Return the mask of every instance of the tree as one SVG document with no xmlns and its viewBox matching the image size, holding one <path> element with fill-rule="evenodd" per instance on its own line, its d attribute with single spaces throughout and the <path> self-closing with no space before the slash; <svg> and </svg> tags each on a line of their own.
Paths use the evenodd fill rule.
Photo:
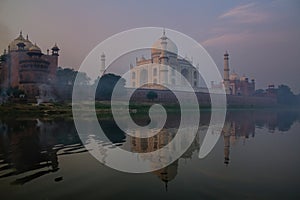
<svg viewBox="0 0 300 200">
<path fill-rule="evenodd" d="M 85 72 L 78 72 L 76 73 L 77 79 L 76 77 L 77 81 L 77 84 L 80 85 L 89 85 L 91 79 L 89 78 Z"/>
<path fill-rule="evenodd" d="M 288 105 L 292 105 L 296 104 L 296 97 L 292 91 L 291 90 L 289 86 L 283 85 L 279 85 L 278 88 L 277 96 L 277 100 L 279 104 Z"/>
<path fill-rule="evenodd" d="M 87 74 L 83 72 L 79 72 L 73 69 L 59 67 L 56 72 L 56 81 L 54 85 L 54 90 L 53 92 L 57 99 L 64 100 L 71 99 L 72 97 L 73 85 L 74 87 L 76 76 L 77 78 L 76 86 L 80 86 L 83 92 L 88 92 L 90 87 L 89 82 L 90 84 L 90 79 L 87 75 Z"/>
<path fill-rule="evenodd" d="M 85 74 L 87 73 L 75 71 L 74 69 L 67 68 L 63 68 L 59 67 L 57 70 L 56 75 L 56 84 L 62 86 L 67 86 L 65 85 L 73 86 L 77 75 L 77 84 L 80 85 L 88 85 L 90 81 L 90 78 Z"/>
<path fill-rule="evenodd" d="M 18 87 L 12 87 L 14 88 L 10 88 L 5 92 L 9 95 L 8 96 L 16 97 L 14 98 L 19 98 L 21 94 L 22 95 L 25 95 L 25 93 L 22 89 L 21 91 Z"/>
<path fill-rule="evenodd" d="M 153 100 L 158 98 L 158 97 L 157 93 L 153 91 L 149 91 L 147 94 L 147 97 L 148 99 L 153 101 Z"/>
<path fill-rule="evenodd" d="M 256 96 L 263 96 L 265 94 L 265 90 L 261 89 L 259 89 L 255 91 L 254 94 Z"/>
<path fill-rule="evenodd" d="M 59 67 L 57 70 L 56 75 L 56 84 L 61 86 L 72 85 L 73 85 L 76 77 L 76 71 L 73 69 L 67 68 L 63 68 Z"/>
<path fill-rule="evenodd" d="M 95 88 L 96 86 L 96 100 L 109 100 L 111 99 L 113 90 L 117 91 L 116 92 L 116 96 L 122 96 L 126 94 L 125 85 L 126 81 L 120 76 L 114 74 L 108 73 L 110 74 L 104 74 L 99 80 L 99 78 L 95 81 L 94 86 Z M 119 83 L 118 84 L 118 85 L 115 84 Z"/>
</svg>

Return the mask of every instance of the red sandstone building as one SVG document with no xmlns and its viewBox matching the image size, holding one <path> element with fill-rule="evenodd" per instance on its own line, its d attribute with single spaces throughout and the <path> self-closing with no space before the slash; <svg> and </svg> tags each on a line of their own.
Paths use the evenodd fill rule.
<svg viewBox="0 0 300 200">
<path fill-rule="evenodd" d="M 45 88 L 50 88 L 51 83 L 55 81 L 56 76 L 56 72 L 58 64 L 59 49 L 56 44 L 52 48 L 51 54 L 49 54 L 49 49 L 47 50 L 47 54 L 43 54 L 40 48 L 35 44 L 30 41 L 27 35 L 26 40 L 23 36 L 21 31 L 20 33 L 21 34 L 8 45 L 8 50 L 3 53 L 0 58 L 0 89 L 17 88 L 25 92 L 26 95 L 30 98 L 37 98 L 42 95 L 40 94 L 45 92 Z"/>
<path fill-rule="evenodd" d="M 255 80 L 251 78 L 251 82 L 244 74 L 242 77 L 237 76 L 239 75 L 233 71 L 230 75 L 229 70 L 230 72 L 229 65 L 229 55 L 227 51 L 226 51 L 224 55 L 224 77 L 223 83 L 214 84 L 213 80 L 211 83 L 211 88 L 214 89 L 218 89 L 222 87 L 224 85 L 227 94 L 233 95 L 244 96 L 250 96 L 254 95 L 255 91 Z"/>
</svg>

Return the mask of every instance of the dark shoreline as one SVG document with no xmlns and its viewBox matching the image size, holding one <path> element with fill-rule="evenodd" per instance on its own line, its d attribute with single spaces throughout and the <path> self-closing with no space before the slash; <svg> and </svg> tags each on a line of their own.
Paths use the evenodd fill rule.
<svg viewBox="0 0 300 200">
<path fill-rule="evenodd" d="M 18 117 L 25 118 L 41 118 L 58 119 L 56 118 L 72 119 L 72 103 L 43 103 L 39 105 L 26 103 L 22 104 L 11 103 L 7 103 L 0 105 L 0 118 L 14 118 Z M 300 111 L 300 106 L 268 106 L 270 107 L 262 106 L 254 106 L 234 105 L 230 105 L 226 108 L 231 111 L 261 110 L 288 111 Z M 98 118 L 107 118 L 112 117 L 110 106 L 110 102 L 96 102 L 95 107 Z M 142 103 L 136 103 L 130 104 L 130 112 L 134 114 L 143 114 L 148 113 L 149 107 L 154 103 L 160 103 L 158 102 L 144 102 Z M 180 112 L 180 108 L 178 104 L 161 103 L 166 108 L 167 112 L 174 113 Z M 200 111 L 211 111 L 211 108 L 207 106 L 200 106 Z"/>
</svg>

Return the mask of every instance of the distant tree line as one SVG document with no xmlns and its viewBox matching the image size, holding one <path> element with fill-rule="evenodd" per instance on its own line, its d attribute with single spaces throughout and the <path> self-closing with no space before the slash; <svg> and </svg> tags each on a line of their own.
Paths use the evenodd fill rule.
<svg viewBox="0 0 300 200">
<path fill-rule="evenodd" d="M 100 78 L 98 77 L 95 81 L 93 87 L 96 87 L 96 91 L 95 98 L 97 100 L 110 100 L 112 96 L 112 93 L 115 89 L 115 93 L 117 97 L 124 96 L 126 93 L 125 86 L 126 82 L 125 79 L 124 79 L 117 75 L 110 73 L 109 74 L 105 74 Z M 118 86 L 117 84 L 118 82 Z"/>
<path fill-rule="evenodd" d="M 283 85 L 279 85 L 278 88 L 275 88 L 274 86 L 265 90 L 261 89 L 256 90 L 254 95 L 257 96 L 263 96 L 272 97 L 277 99 L 278 104 L 283 105 L 292 105 L 290 106 L 296 105 L 300 105 L 300 94 L 297 95 L 292 92 L 290 87 L 286 85 L 282 84 Z"/>
<path fill-rule="evenodd" d="M 59 100 L 70 100 L 72 97 L 72 93 L 73 87 L 75 83 L 75 79 L 77 79 L 76 86 L 81 87 L 83 91 L 88 93 L 92 89 L 96 89 L 95 98 L 97 100 L 110 100 L 113 91 L 118 81 L 119 81 L 118 87 L 116 88 L 116 92 L 117 96 L 121 96 L 126 94 L 125 86 L 126 80 L 117 75 L 109 73 L 110 74 L 104 74 L 101 78 L 99 77 L 95 80 L 93 84 L 90 84 L 91 80 L 86 73 L 77 71 L 73 69 L 68 68 L 64 68 L 58 67 L 56 75 L 56 80 L 54 84 L 55 94 Z"/>
</svg>

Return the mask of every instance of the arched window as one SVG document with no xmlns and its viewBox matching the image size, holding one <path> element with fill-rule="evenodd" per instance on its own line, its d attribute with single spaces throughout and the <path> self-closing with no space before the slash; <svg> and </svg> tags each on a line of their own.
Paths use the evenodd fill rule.
<svg viewBox="0 0 300 200">
<path fill-rule="evenodd" d="M 134 81 L 133 83 L 132 81 L 132 87 L 135 87 L 136 86 Z"/>
<path fill-rule="evenodd" d="M 182 77 L 183 75 L 182 80 L 182 84 L 185 85 L 188 83 L 186 81 L 190 82 L 189 77 L 189 71 L 186 69 L 182 69 L 181 71 Z M 186 80 L 185 82 L 183 78 L 183 76 Z"/>
<path fill-rule="evenodd" d="M 154 68 L 153 71 L 153 76 L 157 76 L 157 68 Z"/>
<path fill-rule="evenodd" d="M 140 86 L 141 86 L 147 83 L 148 81 L 148 71 L 146 69 L 142 69 L 140 73 Z"/>
<path fill-rule="evenodd" d="M 135 79 L 136 75 L 135 72 L 132 72 L 132 79 Z"/>
<path fill-rule="evenodd" d="M 187 80 L 188 78 L 188 70 L 187 69 L 183 69 L 182 71 L 181 69 L 181 73 Z"/>
<path fill-rule="evenodd" d="M 175 85 L 175 79 L 172 79 L 172 85 Z"/>
<path fill-rule="evenodd" d="M 172 68 L 172 76 L 175 76 L 175 70 L 176 69 Z"/>
<path fill-rule="evenodd" d="M 153 81 L 156 85 L 157 83 L 157 79 L 154 79 Z"/>
<path fill-rule="evenodd" d="M 193 73 L 194 79 L 197 79 L 198 75 L 197 77 L 197 71 L 194 71 L 194 75 Z"/>
</svg>

